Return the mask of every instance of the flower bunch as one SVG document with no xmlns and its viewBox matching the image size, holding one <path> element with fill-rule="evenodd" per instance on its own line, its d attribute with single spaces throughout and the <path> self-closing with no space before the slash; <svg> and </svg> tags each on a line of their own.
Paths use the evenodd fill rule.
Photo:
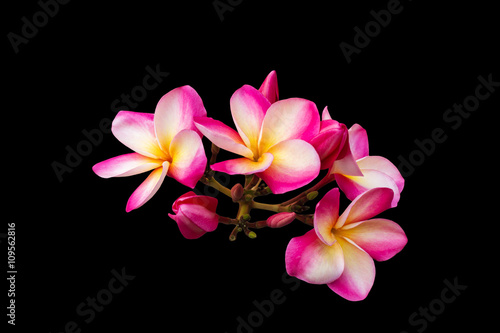
<svg viewBox="0 0 500 333">
<path fill-rule="evenodd" d="M 384 157 L 369 155 L 367 131 L 357 124 L 348 129 L 344 124 L 332 119 L 326 106 L 321 116 L 314 102 L 301 98 L 279 99 L 276 71 L 272 71 L 258 89 L 247 84 L 235 91 L 230 100 L 230 110 L 236 129 L 208 116 L 201 98 L 193 88 L 185 86 L 174 89 L 160 99 L 154 114 L 125 111 L 120 111 L 112 123 L 112 132 L 117 139 L 135 152 L 114 157 L 94 165 L 93 171 L 102 178 L 129 176 L 149 171 L 149 175 L 131 195 L 126 206 L 127 212 L 141 207 L 156 193 L 167 176 L 193 189 L 198 182 L 212 187 L 231 198 L 240 207 L 235 218 L 216 214 L 218 200 L 214 197 L 197 195 L 191 191 L 180 196 L 173 204 L 171 217 L 177 224 L 184 238 L 194 239 L 215 230 L 219 224 L 234 225 L 229 239 L 234 241 L 240 232 L 252 239 L 257 236 L 254 230 L 265 227 L 281 228 L 297 220 L 313 228 L 301 236 L 291 239 L 284 254 L 287 273 L 311 284 L 325 284 L 336 293 L 348 300 L 355 301 L 365 299 L 374 283 L 375 268 L 373 259 L 383 261 L 392 257 L 406 245 L 408 239 L 400 226 L 392 221 L 374 216 L 397 205 L 404 185 L 404 180 L 396 167 Z M 279 204 L 268 204 L 260 201 L 260 197 L 273 194 L 283 194 L 308 185 L 319 176 L 321 170 L 327 170 L 324 177 L 295 197 Z M 237 183 L 230 189 L 220 184 L 214 177 L 216 172 L 245 176 L 244 184 Z M 339 186 L 329 190 L 317 203 L 313 213 L 306 213 L 310 208 L 307 203 L 318 198 L 318 190 L 334 182 Z M 267 220 L 252 221 L 250 213 L 254 208 L 274 212 Z M 216 162 L 220 148 L 235 154 L 237 158 Z M 343 213 L 339 213 L 340 190 L 351 202 Z M 207 159 L 202 141 L 204 135 L 211 143 L 211 158 Z"/>
</svg>

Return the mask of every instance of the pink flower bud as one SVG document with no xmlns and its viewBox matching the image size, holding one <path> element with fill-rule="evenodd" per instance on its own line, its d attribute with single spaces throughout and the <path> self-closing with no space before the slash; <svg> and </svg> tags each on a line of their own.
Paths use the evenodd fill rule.
<svg viewBox="0 0 500 333">
<path fill-rule="evenodd" d="M 244 191 L 243 186 L 239 183 L 238 183 L 232 187 L 231 191 L 231 195 L 233 202 L 237 202 L 238 201 L 243 197 Z"/>
<path fill-rule="evenodd" d="M 208 196 L 200 196 L 191 191 L 176 199 L 172 207 L 175 214 L 168 214 L 177 224 L 182 235 L 188 239 L 195 239 L 200 237 L 207 232 L 213 231 L 217 228 L 219 216 L 215 213 L 218 202 L 215 198 Z"/>
<path fill-rule="evenodd" d="M 283 212 L 273 215 L 267 219 L 267 225 L 272 228 L 280 228 L 289 224 L 295 219 L 296 214 L 292 212 Z"/>
</svg>

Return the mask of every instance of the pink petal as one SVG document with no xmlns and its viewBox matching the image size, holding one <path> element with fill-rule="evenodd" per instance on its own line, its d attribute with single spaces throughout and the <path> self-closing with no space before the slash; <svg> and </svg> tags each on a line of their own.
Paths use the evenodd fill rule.
<svg viewBox="0 0 500 333">
<path fill-rule="evenodd" d="M 333 120 L 321 121 L 321 127 L 320 131 L 310 142 L 315 148 L 321 160 L 321 169 L 327 169 L 331 167 L 341 150 L 347 137 L 347 129 L 344 124 L 341 124 Z"/>
<path fill-rule="evenodd" d="M 309 142 L 315 136 L 319 133 L 320 123 L 318 110 L 313 102 L 299 98 L 289 98 L 291 99 L 281 100 L 271 105 L 266 114 L 263 120 L 261 137 L 259 143 L 259 152 L 266 152 L 274 145 L 282 141 L 294 139 L 302 139 Z"/>
<path fill-rule="evenodd" d="M 314 215 L 314 229 L 317 235 L 321 241 L 328 245 L 332 245 L 336 240 L 333 234 L 332 230 L 337 221 L 339 214 L 339 207 L 340 193 L 338 188 L 334 188 L 325 194 L 325 196 L 317 203 Z"/>
<path fill-rule="evenodd" d="M 190 198 L 195 197 L 197 196 L 195 192 L 191 191 L 188 192 L 182 195 L 177 199 L 175 201 L 172 206 L 172 210 L 176 213 L 178 212 L 179 205 L 183 203 L 184 201 L 189 199 Z"/>
<path fill-rule="evenodd" d="M 186 85 L 172 90 L 163 96 L 157 104 L 154 116 L 154 121 L 155 129 L 158 141 L 163 150 L 168 151 L 170 143 L 177 134 L 184 129 L 188 129 L 196 131 L 200 135 L 193 122 L 193 117 L 203 117 L 207 114 L 202 101 L 197 92 L 191 87 Z"/>
<path fill-rule="evenodd" d="M 178 225 L 180 231 L 183 236 L 188 239 L 195 239 L 200 237 L 207 232 L 214 231 L 218 225 L 218 215 L 201 205 L 185 203 L 179 206 L 177 215 L 168 214 L 170 217 L 175 220 Z"/>
<path fill-rule="evenodd" d="M 313 146 L 302 140 L 287 140 L 279 143 L 272 147 L 269 151 L 274 157 L 271 166 L 257 175 L 264 180 L 274 194 L 281 194 L 298 188 L 308 184 L 318 176 L 320 169 L 320 160 Z M 276 102 L 274 105 L 280 102 Z"/>
<path fill-rule="evenodd" d="M 350 148 L 353 156 L 355 160 L 360 159 L 369 155 L 369 147 L 367 133 L 365 129 L 358 124 L 354 124 L 349 130 L 349 136 Z"/>
<path fill-rule="evenodd" d="M 221 162 L 211 165 L 212 170 L 226 173 L 230 175 L 239 174 L 248 175 L 257 173 L 268 169 L 273 161 L 273 155 L 269 153 L 266 153 L 260 157 L 258 161 L 254 161 L 253 159 L 243 158 L 234 159 Z"/>
<path fill-rule="evenodd" d="M 279 99 L 279 95 L 277 77 L 276 71 L 272 70 L 268 75 L 260 87 L 259 90 L 266 98 L 271 104 L 275 102 Z"/>
<path fill-rule="evenodd" d="M 403 191 L 404 185 L 404 179 L 399 171 L 395 165 L 387 159 L 383 157 L 379 156 L 367 156 L 357 161 L 358 165 L 361 170 L 367 169 L 376 170 L 382 172 L 392 178 L 395 182 L 399 192 Z"/>
<path fill-rule="evenodd" d="M 239 134 L 247 147 L 249 147 L 254 153 L 254 155 L 258 155 L 258 141 L 263 120 L 267 110 L 271 104 L 257 89 L 248 85 L 245 85 L 233 94 L 230 101 L 230 106 L 233 119 Z"/>
<path fill-rule="evenodd" d="M 356 176 L 363 176 L 363 175 L 356 162 L 350 148 L 349 139 L 348 135 L 339 153 L 329 172 L 329 174 Z"/>
<path fill-rule="evenodd" d="M 392 200 L 392 207 L 396 206 L 400 198 L 400 193 L 396 183 L 391 177 L 384 173 L 376 170 L 367 169 L 362 169 L 363 177 L 336 175 L 335 176 L 338 185 L 345 194 L 351 200 L 370 189 L 380 187 L 384 187 L 392 189 L 394 193 Z"/>
<path fill-rule="evenodd" d="M 253 154 L 251 150 L 245 146 L 245 144 L 238 133 L 233 129 L 219 121 L 206 117 L 196 117 L 194 120 L 195 124 L 199 131 L 209 139 L 213 143 L 220 148 L 248 158 L 253 158 Z"/>
<path fill-rule="evenodd" d="M 187 239 L 195 239 L 199 238 L 205 234 L 206 232 L 198 226 L 185 216 L 180 214 L 178 215 L 174 215 L 169 213 L 168 216 L 171 218 L 177 223 L 179 230 L 183 236 Z"/>
<path fill-rule="evenodd" d="M 164 161 L 162 160 L 150 158 L 137 153 L 130 153 L 128 154 L 120 155 L 106 160 L 96 164 L 92 167 L 93 171 L 99 176 L 103 178 L 118 177 L 124 177 L 142 173 L 156 168 L 161 166 Z"/>
<path fill-rule="evenodd" d="M 337 242 L 330 246 L 323 243 L 317 236 L 313 229 L 302 236 L 292 238 L 287 247 L 285 255 L 285 260 L 287 273 L 290 275 L 312 284 L 323 284 L 332 282 L 341 276 L 344 269 L 343 251 Z"/>
<path fill-rule="evenodd" d="M 322 121 L 329 120 L 333 119 L 332 118 L 328 110 L 328 108 L 326 105 L 322 112 Z"/>
<path fill-rule="evenodd" d="M 210 211 L 215 212 L 217 207 L 218 201 L 217 199 L 209 196 L 204 196 L 198 195 L 192 191 L 190 191 L 180 196 L 172 205 L 172 210 L 177 213 L 180 205 L 185 204 L 195 204 L 204 207 Z"/>
<path fill-rule="evenodd" d="M 117 139 L 126 146 L 138 153 L 147 157 L 168 160 L 168 154 L 161 150 L 156 138 L 154 127 L 153 114 L 127 111 L 119 111 L 112 123 L 112 132 Z"/>
<path fill-rule="evenodd" d="M 127 202 L 126 211 L 129 212 L 140 207 L 145 203 L 157 192 L 163 181 L 167 173 L 169 166 L 169 162 L 165 161 L 162 166 L 154 170 L 150 174 L 146 179 L 133 193 Z"/>
<path fill-rule="evenodd" d="M 341 237 L 338 237 L 338 242 L 342 248 L 344 259 L 344 269 L 342 275 L 334 281 L 328 284 L 329 288 L 342 297 L 351 301 L 359 301 L 366 298 L 373 285 L 375 277 L 375 268 L 373 260 L 368 254 Z"/>
<path fill-rule="evenodd" d="M 201 138 L 194 130 L 183 130 L 176 135 L 171 142 L 169 152 L 172 158 L 172 161 L 168 171 L 168 175 L 186 186 L 193 188 L 203 175 L 205 171 L 207 160 Z"/>
<path fill-rule="evenodd" d="M 380 261 L 388 260 L 403 249 L 407 242 L 407 238 L 401 227 L 395 222 L 385 219 L 372 219 L 367 221 L 348 224 L 338 231 L 342 236 L 350 239 L 370 255 L 373 259 Z"/>
<path fill-rule="evenodd" d="M 355 198 L 342 214 L 339 218 L 335 227 L 335 228 L 339 229 L 348 224 L 367 220 L 390 208 L 394 192 L 389 188 L 379 187 L 381 188 L 375 188 L 368 190 Z"/>
<path fill-rule="evenodd" d="M 188 239 L 194 239 L 200 237 L 207 232 L 213 231 L 216 229 L 219 222 L 219 218 L 217 214 L 200 205 L 186 203 L 180 206 L 177 215 L 173 216 L 169 214 L 170 217 L 174 219 L 177 224 L 182 235 Z"/>
</svg>

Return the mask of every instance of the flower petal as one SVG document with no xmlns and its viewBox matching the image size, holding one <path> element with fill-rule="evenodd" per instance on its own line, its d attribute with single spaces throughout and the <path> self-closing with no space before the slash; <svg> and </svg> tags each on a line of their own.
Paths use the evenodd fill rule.
<svg viewBox="0 0 500 333">
<path fill-rule="evenodd" d="M 128 154 L 120 155 L 95 164 L 92 168 L 97 175 L 103 178 L 120 177 L 124 177 L 142 173 L 156 168 L 161 166 L 164 161 L 162 160 L 150 158 L 137 153 L 130 153 Z"/>
<path fill-rule="evenodd" d="M 232 152 L 236 154 L 250 158 L 253 158 L 253 154 L 251 150 L 245 146 L 245 144 L 238 133 L 233 129 L 219 121 L 208 117 L 196 117 L 194 120 L 196 126 L 200 132 L 204 135 L 214 144 L 222 149 Z"/>
<path fill-rule="evenodd" d="M 247 147 L 249 147 L 253 152 L 256 157 L 258 154 L 258 142 L 263 120 L 266 113 L 271 104 L 257 89 L 248 85 L 244 85 L 233 94 L 230 100 L 230 106 L 233 119 L 239 134 Z"/>
<path fill-rule="evenodd" d="M 313 229 L 302 236 L 292 238 L 287 247 L 285 255 L 285 260 L 287 273 L 290 275 L 312 284 L 322 284 L 329 283 L 340 277 L 344 269 L 344 262 L 342 249 L 337 241 L 331 247 L 323 243 L 317 236 Z"/>
<path fill-rule="evenodd" d="M 195 204 L 204 207 L 210 211 L 215 212 L 217 207 L 218 201 L 215 197 L 197 195 L 194 191 L 190 191 L 182 195 L 174 202 L 172 206 L 172 210 L 177 214 L 180 204 Z"/>
<path fill-rule="evenodd" d="M 384 173 L 376 170 L 370 170 L 362 169 L 363 177 L 352 176 L 334 175 L 338 185 L 350 200 L 353 200 L 354 198 L 370 189 L 381 187 L 384 187 L 392 189 L 394 193 L 391 206 L 395 208 L 400 198 L 400 193 L 396 183 L 391 177 Z"/>
<path fill-rule="evenodd" d="M 363 175 L 356 162 L 350 148 L 349 140 L 349 136 L 347 136 L 340 151 L 329 172 L 329 174 L 335 174 L 355 176 L 363 176 Z"/>
<path fill-rule="evenodd" d="M 327 106 L 326 105 L 322 112 L 322 121 L 329 120 L 333 119 L 332 118 L 330 114 Z"/>
<path fill-rule="evenodd" d="M 206 232 L 195 224 L 189 219 L 185 216 L 180 214 L 178 215 L 174 215 L 169 213 L 168 216 L 174 220 L 177 223 L 179 230 L 183 236 L 187 239 L 195 239 L 199 238 L 205 234 Z"/>
<path fill-rule="evenodd" d="M 193 188 L 203 175 L 205 171 L 207 160 L 201 138 L 194 130 L 183 130 L 176 135 L 171 142 L 169 152 L 172 158 L 172 161 L 168 171 L 168 175 L 186 186 Z"/>
<path fill-rule="evenodd" d="M 271 166 L 257 175 L 264 180 L 274 194 L 279 194 L 299 188 L 309 183 L 318 176 L 320 169 L 320 160 L 313 146 L 302 140 L 287 140 L 279 143 L 272 147 L 269 151 L 274 157 Z"/>
<path fill-rule="evenodd" d="M 163 151 L 161 149 L 156 138 L 154 127 L 153 114 L 128 111 L 120 111 L 113 120 L 111 129 L 114 136 L 123 144 L 138 153 L 147 157 L 161 159 L 167 159 L 168 155 Z"/>
<path fill-rule="evenodd" d="M 355 160 L 360 159 L 369 155 L 369 146 L 367 134 L 366 130 L 358 124 L 354 124 L 349 130 L 349 136 L 350 148 L 353 156 Z"/>
<path fill-rule="evenodd" d="M 169 162 L 165 161 L 162 166 L 154 170 L 150 174 L 146 179 L 133 193 L 129 199 L 126 206 L 126 211 L 129 212 L 140 207 L 150 199 L 157 192 L 163 181 L 166 175 L 169 168 Z"/>
<path fill-rule="evenodd" d="M 195 197 L 197 196 L 195 192 L 191 191 L 188 192 L 182 195 L 178 198 L 175 201 L 172 206 L 172 210 L 177 214 L 178 212 L 179 205 L 190 198 Z"/>
<path fill-rule="evenodd" d="M 344 269 L 342 275 L 334 281 L 328 284 L 329 288 L 342 297 L 351 301 L 357 301 L 365 299 L 373 285 L 375 277 L 375 268 L 373 260 L 368 254 L 341 237 L 337 237 L 339 243 L 342 249 L 344 258 Z"/>
<path fill-rule="evenodd" d="M 339 216 L 339 207 L 340 193 L 338 188 L 334 188 L 325 194 L 325 196 L 317 203 L 314 215 L 314 229 L 317 235 L 321 241 L 328 245 L 332 245 L 336 241 L 335 237 L 332 232 L 332 230 L 336 223 Z"/>
<path fill-rule="evenodd" d="M 266 114 L 263 121 L 261 137 L 259 141 L 259 149 L 260 153 L 266 152 L 274 145 L 285 140 L 296 139 L 302 139 L 308 142 L 319 133 L 320 123 L 318 111 L 315 104 L 311 101 L 299 98 L 291 98 L 289 99 L 281 100 L 271 105 Z"/>
<path fill-rule="evenodd" d="M 373 217 L 390 208 L 391 208 L 391 204 L 394 193 L 390 188 L 380 187 L 368 190 L 355 198 L 342 214 L 339 218 L 335 227 L 335 228 L 339 229 L 350 223 L 365 221 Z"/>
<path fill-rule="evenodd" d="M 372 219 L 367 221 L 349 224 L 338 230 L 339 234 L 350 239 L 370 255 L 373 259 L 380 261 L 388 260 L 403 249 L 407 242 L 407 238 L 401 227 L 395 222 L 385 219 Z"/>
<path fill-rule="evenodd" d="M 201 205 L 195 204 L 190 204 L 186 203 L 181 205 L 179 209 L 179 213 L 185 216 L 201 229 L 206 232 L 210 232 L 215 230 L 218 225 L 218 215 L 214 212 Z"/>
<path fill-rule="evenodd" d="M 367 156 L 357 161 L 358 165 L 362 171 L 365 169 L 370 169 L 379 171 L 384 173 L 391 177 L 394 180 L 400 193 L 404 187 L 404 179 L 399 171 L 395 165 L 387 159 L 383 157 L 379 156 Z"/>
<path fill-rule="evenodd" d="M 265 153 L 260 157 L 258 161 L 246 158 L 241 158 L 229 160 L 217 163 L 211 165 L 212 170 L 226 173 L 230 175 L 239 174 L 248 175 L 253 174 L 264 171 L 269 168 L 274 159 L 273 155 L 269 153 Z"/>
<path fill-rule="evenodd" d="M 347 129 L 345 125 L 333 120 L 325 120 L 321 122 L 321 127 L 320 131 L 310 142 L 315 148 L 321 160 L 321 169 L 327 169 L 331 167 L 341 150 L 347 137 Z"/>
<path fill-rule="evenodd" d="M 155 129 L 159 144 L 163 150 L 168 151 L 170 143 L 179 132 L 185 129 L 195 130 L 201 136 L 193 122 L 193 117 L 203 117 L 207 114 L 202 101 L 197 92 L 191 87 L 187 85 L 172 90 L 163 96 L 158 103 L 155 110 L 154 119 Z"/>
<path fill-rule="evenodd" d="M 268 75 L 260 87 L 259 90 L 266 98 L 271 104 L 275 102 L 279 99 L 279 95 L 277 77 L 276 71 L 272 70 Z"/>
</svg>

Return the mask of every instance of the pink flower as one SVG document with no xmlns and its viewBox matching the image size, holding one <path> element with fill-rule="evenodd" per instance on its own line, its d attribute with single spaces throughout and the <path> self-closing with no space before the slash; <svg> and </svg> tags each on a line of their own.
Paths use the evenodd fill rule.
<svg viewBox="0 0 500 333">
<path fill-rule="evenodd" d="M 395 208 L 400 198 L 400 194 L 404 186 L 404 179 L 395 165 L 385 158 L 380 156 L 369 156 L 367 132 L 360 125 L 354 124 L 348 131 L 349 135 L 342 152 L 334 163 L 330 173 L 335 175 L 335 179 L 339 187 L 346 195 L 351 200 L 370 189 L 378 187 L 386 187 L 393 190 L 394 195 L 391 206 Z"/>
<path fill-rule="evenodd" d="M 189 86 L 184 86 L 172 90 L 161 98 L 158 103 L 154 114 L 125 111 L 120 111 L 112 122 L 112 132 L 117 139 L 135 152 L 108 159 L 93 166 L 93 171 L 102 178 L 119 177 L 129 176 L 153 170 L 146 179 L 133 193 L 127 202 L 126 211 L 128 212 L 141 206 L 146 202 L 156 193 L 166 176 L 172 177 L 184 185 L 193 188 L 204 172 L 207 160 L 201 139 L 202 135 L 195 127 L 193 121 L 193 116 L 202 117 L 207 115 L 201 99 L 194 89 Z"/>
<path fill-rule="evenodd" d="M 233 94 L 230 101 L 231 112 L 237 131 L 218 121 L 211 118 L 195 118 L 196 127 L 213 143 L 221 148 L 244 157 L 212 164 L 212 169 L 232 175 L 237 174 L 249 175 L 255 174 L 264 180 L 273 193 L 279 194 L 296 189 L 309 183 L 320 173 L 320 162 L 317 152 L 309 142 L 319 131 L 320 124 L 318 110 L 313 102 L 299 98 L 292 98 L 278 101 L 272 104 L 263 94 L 249 85 L 245 85 Z"/>
<path fill-rule="evenodd" d="M 325 107 L 322 114 L 322 120 L 320 124 L 320 132 L 310 141 L 317 151 L 321 161 L 321 169 L 329 169 L 340 154 L 341 150 L 347 139 L 348 131 L 345 125 L 332 119 L 328 111 L 328 107 Z"/>
<path fill-rule="evenodd" d="M 393 190 L 386 188 L 375 188 L 367 191 L 355 198 L 340 217 L 339 214 L 339 188 L 333 188 L 317 204 L 314 216 L 314 229 L 299 237 L 293 238 L 287 247 L 285 259 L 288 274 L 312 284 L 325 284 L 336 293 L 348 300 L 356 301 L 365 299 L 373 285 L 375 276 L 375 268 L 373 260 L 381 261 L 388 260 L 400 251 L 407 243 L 406 235 L 399 225 L 392 221 L 380 218 L 370 219 L 392 206 Z"/>
<path fill-rule="evenodd" d="M 218 204 L 218 200 L 209 196 L 200 196 L 191 191 L 190 191 L 177 199 L 173 204 L 172 209 L 176 215 L 168 214 L 177 224 L 182 235 L 188 239 L 195 239 L 200 237 L 207 232 L 213 231 L 217 228 L 218 222 L 218 216 L 215 212 Z"/>
</svg>

